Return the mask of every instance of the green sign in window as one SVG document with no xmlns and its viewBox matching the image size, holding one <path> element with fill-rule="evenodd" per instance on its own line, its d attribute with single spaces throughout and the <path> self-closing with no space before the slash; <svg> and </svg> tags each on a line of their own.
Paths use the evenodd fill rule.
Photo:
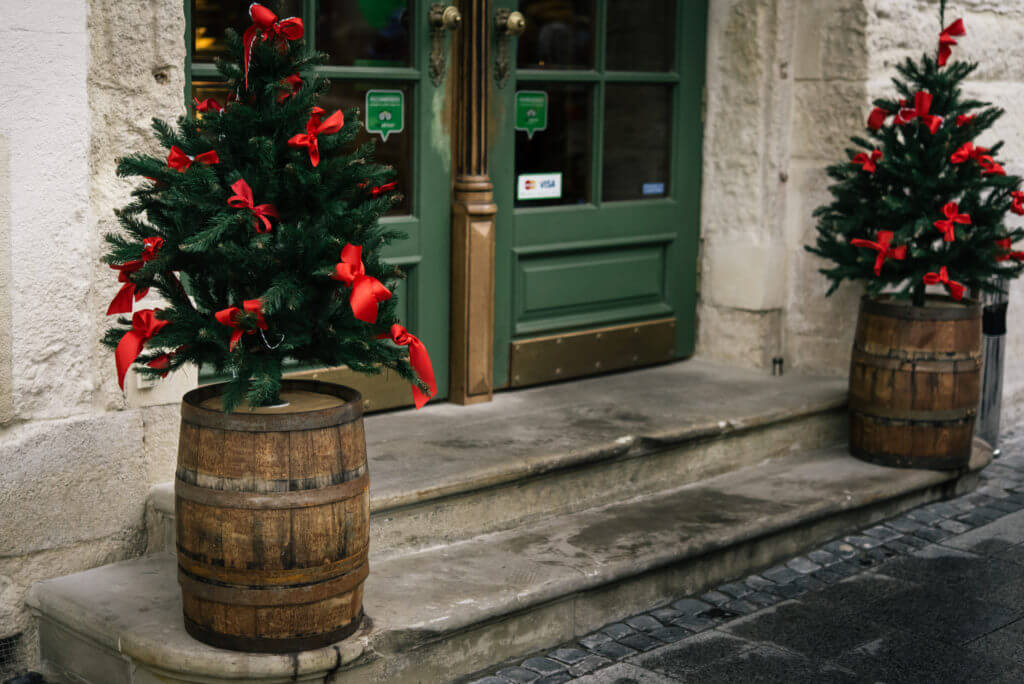
<svg viewBox="0 0 1024 684">
<path fill-rule="evenodd" d="M 530 139 L 536 131 L 546 130 L 547 124 L 548 100 L 546 91 L 516 91 L 515 96 L 515 131 L 525 131 Z"/>
<path fill-rule="evenodd" d="M 366 94 L 366 128 L 369 133 L 379 134 L 385 143 L 390 134 L 403 132 L 404 126 L 404 93 L 399 90 L 369 90 Z"/>
</svg>

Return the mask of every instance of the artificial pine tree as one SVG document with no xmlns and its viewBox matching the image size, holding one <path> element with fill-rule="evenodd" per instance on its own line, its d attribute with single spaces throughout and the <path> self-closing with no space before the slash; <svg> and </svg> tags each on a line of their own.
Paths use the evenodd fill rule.
<svg viewBox="0 0 1024 684">
<path fill-rule="evenodd" d="M 147 179 L 132 192 L 134 200 L 116 213 L 123 231 L 105 236 L 109 246 L 105 259 L 124 283 L 107 314 L 131 314 L 133 303 L 153 288 L 168 302 L 163 308 L 136 310 L 131 319 L 120 317 L 102 340 L 115 350 L 119 384 L 134 361 L 139 372 L 151 376 L 164 375 L 189 362 L 232 374 L 223 394 L 224 409 L 231 412 L 245 397 L 252 407 L 278 403 L 284 360 L 317 365 L 341 365 L 370 374 L 389 367 L 411 381 L 417 406 L 421 406 L 436 389 L 426 349 L 397 322 L 393 284 L 403 274 L 380 259 L 381 248 L 402 235 L 382 228 L 378 220 L 400 197 L 394 190 L 393 169 L 372 162 L 372 144 L 350 149 L 361 124 L 357 111 L 328 113 L 315 105 L 329 83 L 312 70 L 327 56 L 307 50 L 300 18 L 279 19 L 269 9 L 254 3 L 249 11 L 254 23 L 241 38 L 229 30 L 228 41 L 233 58 L 216 64 L 232 92 L 224 106 L 212 100 L 195 102 L 196 116 L 179 118 L 176 128 L 154 118 L 155 137 L 168 152 L 167 159 L 136 153 L 120 159 L 117 174 Z"/>
<path fill-rule="evenodd" d="M 966 33 L 960 19 L 944 28 L 944 0 L 940 6 L 940 35 L 938 56 L 923 55 L 916 63 L 909 58 L 896 68 L 901 77 L 892 79 L 899 98 L 875 100 L 865 134 L 850 138 L 856 147 L 847 150 L 848 160 L 828 167 L 833 202 L 816 209 L 818 238 L 808 250 L 835 263 L 820 271 L 831 280 L 830 295 L 844 279 L 867 280 L 867 294 L 875 296 L 885 291 L 897 297 L 910 298 L 915 306 L 924 306 L 926 285 L 942 285 L 956 301 L 968 290 L 994 291 L 994 277 L 1014 278 L 1024 269 L 1024 252 L 1013 251 L 1011 244 L 1024 236 L 1024 230 L 1003 224 L 1007 210 L 1024 215 L 1024 193 L 1020 192 L 1021 178 L 1008 175 L 996 158 L 1003 142 L 983 147 L 976 142 L 1004 113 L 988 103 L 962 97 L 961 84 L 979 65 L 960 61 L 947 62 L 957 37 Z"/>
</svg>

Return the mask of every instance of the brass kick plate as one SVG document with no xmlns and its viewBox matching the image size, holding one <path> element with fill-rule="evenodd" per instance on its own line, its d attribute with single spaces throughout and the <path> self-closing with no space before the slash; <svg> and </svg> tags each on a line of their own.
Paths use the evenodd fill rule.
<svg viewBox="0 0 1024 684">
<path fill-rule="evenodd" d="M 579 332 L 535 338 L 511 343 L 509 387 L 519 387 L 670 361 L 675 358 L 676 320 L 671 318 Z"/>
<path fill-rule="evenodd" d="M 376 375 L 357 373 L 345 366 L 286 373 L 285 379 L 303 379 L 324 381 L 348 386 L 360 392 L 363 397 L 363 405 L 364 413 L 414 405 L 410 383 L 393 371 L 385 370 Z"/>
</svg>

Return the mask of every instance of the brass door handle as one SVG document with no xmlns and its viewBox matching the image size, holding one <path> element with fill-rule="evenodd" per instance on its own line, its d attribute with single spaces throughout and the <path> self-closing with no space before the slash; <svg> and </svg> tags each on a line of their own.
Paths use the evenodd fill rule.
<svg viewBox="0 0 1024 684">
<path fill-rule="evenodd" d="M 526 20 L 522 13 L 504 8 L 499 8 L 495 14 L 495 29 L 497 33 L 497 50 L 495 66 L 495 80 L 498 88 L 503 88 L 507 82 L 511 72 L 508 47 L 509 38 L 520 35 L 526 29 Z"/>
<path fill-rule="evenodd" d="M 432 45 L 431 50 L 429 70 L 432 82 L 435 86 L 439 86 L 443 80 L 446 69 L 446 53 L 444 49 L 444 35 L 446 31 L 454 31 L 462 24 L 462 16 L 458 9 L 453 5 L 446 6 L 441 3 L 433 3 L 430 8 L 428 14 L 428 20 L 431 27 L 431 39 Z"/>
</svg>

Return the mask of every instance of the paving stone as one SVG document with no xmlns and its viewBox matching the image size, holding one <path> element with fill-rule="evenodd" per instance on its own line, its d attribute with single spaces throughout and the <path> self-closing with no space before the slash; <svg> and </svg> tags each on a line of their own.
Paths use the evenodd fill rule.
<svg viewBox="0 0 1024 684">
<path fill-rule="evenodd" d="M 783 566 L 775 566 L 762 572 L 762 576 L 780 585 L 788 584 L 802 575 L 791 568 Z"/>
<path fill-rule="evenodd" d="M 817 570 L 821 569 L 821 565 L 812 561 L 808 558 L 803 556 L 799 556 L 792 559 L 786 563 L 786 568 L 787 567 L 803 575 L 809 574 Z"/>
<path fill-rule="evenodd" d="M 646 651 L 662 645 L 660 641 L 646 634 L 641 633 L 637 633 L 618 640 L 619 643 L 639 651 Z"/>
<path fill-rule="evenodd" d="M 596 646 L 593 651 L 598 654 L 614 660 L 618 660 L 638 653 L 638 650 L 613 641 Z"/>
<path fill-rule="evenodd" d="M 919 549 L 929 546 L 933 542 L 911 535 L 906 535 L 898 541 Z"/>
<path fill-rule="evenodd" d="M 810 560 L 824 567 L 831 565 L 837 562 L 839 562 L 840 558 L 834 554 L 823 549 L 817 549 L 808 553 L 807 556 Z"/>
<path fill-rule="evenodd" d="M 547 654 L 548 657 L 570 665 L 577 664 L 587 657 L 588 653 L 580 649 L 568 647 L 558 649 Z"/>
<path fill-rule="evenodd" d="M 921 547 L 906 542 L 905 538 L 901 539 L 888 542 L 884 545 L 884 548 L 888 548 L 899 554 L 905 554 L 910 553 Z"/>
<path fill-rule="evenodd" d="M 945 518 L 944 517 L 932 511 L 925 509 L 916 509 L 906 513 L 907 517 L 927 525 L 932 525 Z"/>
<path fill-rule="evenodd" d="M 542 675 L 552 675 L 564 671 L 566 668 L 565 664 L 559 662 L 545 657 L 534 657 L 526 660 L 522 663 L 522 667 L 539 673 Z"/>
<path fill-rule="evenodd" d="M 635 633 L 635 630 L 629 626 L 623 623 L 615 623 L 604 626 L 599 630 L 613 639 L 618 640 L 624 637 Z"/>
<path fill-rule="evenodd" d="M 845 539 L 843 540 L 856 548 L 861 550 L 868 549 L 881 545 L 881 540 L 863 535 L 851 535 L 843 538 Z"/>
<path fill-rule="evenodd" d="M 598 655 L 592 654 L 571 666 L 568 671 L 572 676 L 579 677 L 585 675 L 599 668 L 609 665 L 613 661 Z"/>
<path fill-rule="evenodd" d="M 534 682 L 541 677 L 539 673 L 521 667 L 513 667 L 500 670 L 495 674 L 511 682 L 526 684 Z"/>
<path fill-rule="evenodd" d="M 592 650 L 599 645 L 613 640 L 608 635 L 600 632 L 596 632 L 579 639 L 579 643 L 586 649 Z"/>
<path fill-rule="evenodd" d="M 671 676 L 681 674 L 683 668 L 698 669 L 704 667 L 732 654 L 745 651 L 754 646 L 751 642 L 736 636 L 715 630 L 690 637 L 677 643 L 641 655 L 631 661 L 635 665 Z"/>
<path fill-rule="evenodd" d="M 675 609 L 684 615 L 696 615 L 710 608 L 712 604 L 693 598 L 685 598 L 671 604 L 671 608 Z"/>
<path fill-rule="evenodd" d="M 893 519 L 886 522 L 885 525 L 896 531 L 906 534 L 911 533 L 924 526 L 925 524 L 905 516 Z"/>
<path fill-rule="evenodd" d="M 957 509 L 948 502 L 937 502 L 924 507 L 928 511 L 933 512 L 944 518 L 949 518 L 956 514 Z"/>
<path fill-rule="evenodd" d="M 536 681 L 535 684 L 562 684 L 571 681 L 574 677 L 567 672 L 562 672 L 557 674 L 546 676 Z"/>
<path fill-rule="evenodd" d="M 775 595 L 764 592 L 755 592 L 745 597 L 743 600 L 751 603 L 759 607 L 765 607 L 776 604 L 780 599 Z"/>
<path fill-rule="evenodd" d="M 637 630 L 644 631 L 649 631 L 663 627 L 662 623 L 653 617 L 646 615 L 640 615 L 629 618 L 623 621 L 624 623 Z"/>
<path fill-rule="evenodd" d="M 890 541 L 898 538 L 903 535 L 899 532 L 891 528 L 884 525 L 877 525 L 863 531 L 863 535 L 879 539 L 883 542 Z"/>
<path fill-rule="evenodd" d="M 1011 493 L 1001 486 L 997 485 L 988 485 L 977 490 L 980 494 L 1001 500 L 1007 498 Z M 994 500 L 987 505 L 991 505 L 995 503 Z"/>
<path fill-rule="evenodd" d="M 980 508 L 957 517 L 957 520 L 976 527 L 980 527 L 992 522 L 995 518 L 989 515 L 979 513 Z"/>
<path fill-rule="evenodd" d="M 732 600 L 732 597 L 717 591 L 711 591 L 704 594 L 700 597 L 704 602 L 719 606 L 724 604 Z"/>
<path fill-rule="evenodd" d="M 848 558 L 856 555 L 858 552 L 856 548 L 850 544 L 842 540 L 835 540 L 826 544 L 822 548 L 827 551 L 842 558 Z"/>
<path fill-rule="evenodd" d="M 508 680 L 494 676 L 489 676 L 484 678 L 475 680 L 469 684 L 508 684 Z"/>
<path fill-rule="evenodd" d="M 683 615 L 671 621 L 672 625 L 685 629 L 691 632 L 700 632 L 711 628 L 715 626 L 715 622 L 711 619 L 689 615 Z"/>
<path fill-rule="evenodd" d="M 953 533 L 954 534 L 960 534 L 973 529 L 971 526 L 956 520 L 944 520 L 938 524 L 938 527 L 942 529 Z"/>
<path fill-rule="evenodd" d="M 671 680 L 649 670 L 627 663 L 616 663 L 578 680 L 578 684 L 674 684 L 674 680 Z"/>
<path fill-rule="evenodd" d="M 789 584 L 777 586 L 772 589 L 772 593 L 784 599 L 788 599 L 793 598 L 802 594 L 807 590 L 801 587 L 800 582 L 807 579 L 807 576 L 803 576 Z"/>
<path fill-rule="evenodd" d="M 1021 510 L 1021 507 L 1012 501 L 1004 500 L 998 500 L 988 504 L 987 508 L 991 508 L 1008 513 L 1012 513 Z"/>
<path fill-rule="evenodd" d="M 797 579 L 792 584 L 792 586 L 797 587 L 802 594 L 810 591 L 816 591 L 822 589 L 827 585 L 813 575 L 809 575 Z"/>
<path fill-rule="evenodd" d="M 978 505 L 966 498 L 961 498 L 950 502 L 951 504 L 961 512 L 967 512 L 975 508 Z"/>
<path fill-rule="evenodd" d="M 829 570 L 837 574 L 842 578 L 848 577 L 859 573 L 863 571 L 863 568 L 856 559 L 852 560 L 848 560 L 830 567 Z"/>
<path fill-rule="evenodd" d="M 679 627 L 670 626 L 666 626 L 650 632 L 650 636 L 666 643 L 673 643 L 682 639 L 688 636 L 691 633 Z"/>
<path fill-rule="evenodd" d="M 740 582 L 732 582 L 718 587 L 717 591 L 725 594 L 735 599 L 743 598 L 743 597 L 752 592 L 752 589 L 746 585 Z"/>
<path fill-rule="evenodd" d="M 667 606 L 650 611 L 650 615 L 662 622 L 669 622 L 679 616 L 681 612 L 673 608 Z"/>
<path fill-rule="evenodd" d="M 745 583 L 750 587 L 756 591 L 769 591 L 778 585 L 771 581 L 764 578 L 759 575 L 750 575 L 745 579 Z"/>
<path fill-rule="evenodd" d="M 953 533 L 937 527 L 932 527 L 919 530 L 913 535 L 931 542 L 937 542 L 949 538 Z M 967 515 L 975 515 L 973 513 Z"/>
<path fill-rule="evenodd" d="M 811 576 L 826 584 L 833 584 L 842 580 L 845 576 L 838 573 L 832 568 L 825 568 L 818 571 Z M 802 590 L 801 593 L 805 593 Z"/>
</svg>

